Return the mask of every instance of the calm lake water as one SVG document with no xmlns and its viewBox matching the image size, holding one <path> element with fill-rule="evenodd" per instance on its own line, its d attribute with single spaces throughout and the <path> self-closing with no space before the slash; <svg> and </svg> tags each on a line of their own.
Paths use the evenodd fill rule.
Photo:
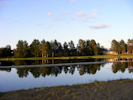
<svg viewBox="0 0 133 100">
<path fill-rule="evenodd" d="M 113 80 L 118 79 L 129 78 L 133 79 L 133 63 L 131 62 L 115 62 L 111 63 L 102 64 L 84 65 L 77 65 L 69 66 L 51 67 L 32 68 L 14 68 L 4 69 L 0 69 L 0 92 L 4 92 L 14 90 L 27 89 L 37 87 L 47 87 L 51 86 L 68 85 L 86 83 L 90 83 L 96 80 L 101 81 Z M 17 63 L 11 62 L 1 62 L 2 67 L 4 65 L 21 65 L 28 64 L 24 61 L 18 64 L 18 60 Z M 91 60 L 94 61 L 96 60 Z M 40 62 L 42 61 L 37 61 Z M 29 61 L 28 63 L 30 64 Z"/>
</svg>

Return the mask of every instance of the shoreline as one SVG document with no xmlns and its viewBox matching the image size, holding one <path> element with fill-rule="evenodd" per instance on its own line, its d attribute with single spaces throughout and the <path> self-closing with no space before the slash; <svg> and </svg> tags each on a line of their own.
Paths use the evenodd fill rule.
<svg viewBox="0 0 133 100">
<path fill-rule="evenodd" d="M 75 84 L 71 86 L 63 86 L 45 87 L 35 88 L 27 90 L 24 90 L 12 91 L 1 93 L 0 91 L 0 100 L 21 99 L 19 100 L 26 99 L 31 99 L 33 100 L 38 99 L 42 99 L 55 100 L 57 99 L 62 100 L 73 99 L 78 100 L 85 99 L 83 100 L 92 99 L 99 99 L 97 100 L 106 99 L 115 99 L 119 100 L 124 99 L 133 99 L 133 90 L 132 92 L 133 86 L 133 79 L 120 79 L 118 80 L 106 81 L 102 82 L 94 81 L 93 83 L 85 84 Z"/>
<path fill-rule="evenodd" d="M 92 56 L 75 56 L 61 57 L 44 57 L 46 58 L 38 57 L 34 57 L 20 58 L 12 58 L 14 57 L 8 58 L 0 58 L 0 61 L 7 61 L 20 60 L 46 60 L 59 59 L 63 60 L 76 59 L 106 59 L 119 58 L 123 58 L 128 59 L 129 58 L 133 58 L 133 55 L 96 55 Z"/>
<path fill-rule="evenodd" d="M 70 63 L 66 63 L 52 64 L 48 64 L 34 65 L 24 65 L 10 66 L 0 66 L 0 68 L 32 68 L 45 67 L 50 67 L 63 66 L 67 66 L 71 65 L 69 66 L 74 65 L 83 65 L 96 64 L 102 64 L 106 63 L 119 62 L 133 62 L 133 61 L 129 61 L 119 60 L 117 61 L 105 61 L 91 62 L 84 62 Z"/>
<path fill-rule="evenodd" d="M 76 65 L 82 65 L 95 64 L 101 64 L 108 63 L 108 61 L 101 61 L 99 62 L 84 62 L 70 63 L 65 63 L 53 64 L 49 64 L 35 65 L 25 65 L 11 66 L 0 66 L 0 68 L 31 68 L 44 67 L 50 67 L 63 66 Z"/>
</svg>

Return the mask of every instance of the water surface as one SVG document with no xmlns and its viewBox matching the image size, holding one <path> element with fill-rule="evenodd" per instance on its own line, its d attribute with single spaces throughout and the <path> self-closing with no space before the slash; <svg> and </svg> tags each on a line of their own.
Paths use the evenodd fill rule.
<svg viewBox="0 0 133 100">
<path fill-rule="evenodd" d="M 66 85 L 79 84 L 84 83 L 88 83 L 92 82 L 96 80 L 101 81 L 113 80 L 123 78 L 133 78 L 133 63 L 131 62 L 115 62 L 111 63 L 101 64 L 83 65 L 64 66 L 51 67 L 33 68 L 14 68 L 4 69 L 0 69 L 0 92 L 4 92 L 14 90 L 27 89 L 37 87 L 46 87 L 53 86 Z"/>
</svg>

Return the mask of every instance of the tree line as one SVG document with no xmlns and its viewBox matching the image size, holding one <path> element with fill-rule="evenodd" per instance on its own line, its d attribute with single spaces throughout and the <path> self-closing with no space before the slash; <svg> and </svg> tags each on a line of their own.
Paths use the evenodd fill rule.
<svg viewBox="0 0 133 100">
<path fill-rule="evenodd" d="M 0 57 L 8 57 L 13 56 L 12 52 L 11 47 L 10 45 L 5 46 L 7 47 L 1 48 L 0 49 Z"/>
<path fill-rule="evenodd" d="M 17 44 L 17 48 L 15 50 L 15 57 L 59 57 L 66 56 L 64 57 L 69 56 L 82 56 L 97 55 L 101 54 L 101 50 L 102 50 L 99 43 L 95 43 L 97 42 L 94 40 L 87 40 L 87 41 L 80 39 L 78 42 L 77 46 L 76 48 L 73 41 L 67 42 L 69 43 L 65 42 L 64 43 L 62 46 L 61 43 L 56 40 L 50 42 L 48 41 L 42 40 L 41 43 L 38 39 L 34 39 L 30 45 L 25 41 L 21 40 L 19 40 Z"/>
<path fill-rule="evenodd" d="M 60 57 L 65 56 L 63 57 L 72 56 L 83 56 L 98 55 L 102 54 L 101 50 L 105 50 L 102 46 L 101 48 L 99 43 L 96 43 L 96 41 L 92 39 L 93 40 L 85 40 L 79 39 L 77 46 L 75 48 L 75 45 L 73 41 L 67 42 L 69 43 L 65 42 L 64 42 L 62 46 L 61 43 L 56 40 L 50 42 L 48 41 L 44 41 L 46 40 L 39 41 L 38 39 L 34 39 L 30 45 L 29 46 L 27 41 L 19 40 L 16 46 L 16 49 L 14 51 L 14 57 L 18 57 L 22 58 L 27 57 Z M 3 56 L 0 53 L 0 57 L 3 57 L 5 57 Z M 4 55 L 7 56 L 11 55 L 10 54 L 6 55 Z M 4 52 L 2 51 L 1 50 L 0 48 L 0 51 L 1 52 Z"/>
<path fill-rule="evenodd" d="M 75 48 L 75 45 L 73 41 L 67 42 L 69 43 L 65 42 L 64 43 L 62 46 L 61 43 L 56 40 L 50 42 L 45 40 L 39 41 L 38 39 L 34 39 L 30 45 L 29 46 L 27 41 L 19 40 L 16 46 L 16 49 L 12 50 L 10 45 L 5 46 L 7 47 L 1 48 L 0 49 L 0 57 L 8 57 L 12 56 L 17 58 L 32 57 L 56 57 L 79 56 L 88 56 L 97 55 L 101 55 L 103 50 L 108 50 L 106 49 L 98 43 L 96 43 L 96 41 L 92 39 L 93 40 L 85 40 L 79 39 L 77 46 Z M 111 48 L 109 49 L 115 51 L 113 52 L 118 52 L 118 54 L 129 54 L 133 53 L 133 39 L 128 39 L 127 43 L 124 42 L 124 40 L 116 41 L 114 38 L 111 43 Z"/>
<path fill-rule="evenodd" d="M 115 52 L 118 52 L 118 54 L 128 54 L 126 53 L 130 54 L 133 53 L 133 39 L 128 39 L 127 43 L 124 42 L 124 40 L 116 41 L 115 39 L 113 40 L 112 40 L 111 44 L 111 48 L 109 48 Z"/>
</svg>

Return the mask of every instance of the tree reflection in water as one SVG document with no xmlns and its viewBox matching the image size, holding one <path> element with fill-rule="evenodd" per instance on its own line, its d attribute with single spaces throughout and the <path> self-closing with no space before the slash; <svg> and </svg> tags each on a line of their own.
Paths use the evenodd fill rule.
<svg viewBox="0 0 133 100">
<path fill-rule="evenodd" d="M 43 77 L 51 75 L 51 76 L 55 76 L 56 77 L 60 74 L 64 72 L 65 74 L 69 74 L 73 75 L 75 71 L 76 68 L 79 73 L 79 75 L 90 74 L 96 74 L 96 72 L 100 70 L 102 66 L 103 68 L 105 64 L 91 64 L 89 65 L 77 65 L 63 66 L 49 67 L 33 68 L 16 68 L 17 72 L 17 73 L 20 78 L 27 77 L 29 74 L 30 73 L 36 78 L 40 77 L 38 76 L 43 76 Z M 130 74 L 131 73 L 133 72 L 133 62 L 113 62 L 111 67 L 112 67 L 113 74 L 114 73 L 116 73 L 120 71 L 120 72 L 124 73 L 127 68 Z M 11 63 L 9 64 L 20 65 L 39 64 L 41 63 L 42 65 L 42 61 L 14 61 L 14 63 L 9 62 Z M 82 60 L 70 60 L 72 61 L 67 60 L 61 61 L 63 60 L 55 60 L 54 63 L 59 63 L 66 62 L 64 63 L 73 62 L 78 62 L 76 61 L 80 62 Z M 11 68 L 7 68 L 9 69 L 0 69 L 2 71 L 4 71 L 11 72 Z M 51 63 L 52 61 L 53 60 L 49 61 L 51 60 L 47 61 L 43 61 L 43 64 L 47 63 Z M 7 65 L 3 63 L 1 63 L 4 65 Z M 7 66 L 9 66 L 8 63 Z"/>
<path fill-rule="evenodd" d="M 29 73 L 30 70 L 26 68 L 18 68 L 17 71 L 17 73 L 20 78 L 27 77 Z"/>
<path fill-rule="evenodd" d="M 49 67 L 33 68 L 17 68 L 17 73 L 19 77 L 24 78 L 22 77 L 27 77 L 30 72 L 35 78 L 36 78 L 40 76 L 46 77 L 44 76 L 49 76 L 49 75 L 57 77 L 60 74 L 64 72 L 65 74 L 69 74 L 73 75 L 74 73 L 76 68 L 80 75 L 89 74 L 97 74 L 95 73 L 101 69 L 102 68 L 99 68 L 104 66 L 104 64 L 100 65 L 102 64 L 95 64 L 91 65 L 80 65 L 64 66 Z M 125 62 L 113 62 L 112 67 L 113 74 L 114 73 L 118 73 L 116 72 L 121 71 L 123 74 L 125 71 L 127 67 L 129 71 L 129 73 L 133 72 L 133 63 L 129 62 L 131 63 L 127 62 L 129 63 Z"/>
<path fill-rule="evenodd" d="M 75 70 L 76 67 L 77 69 L 78 70 L 80 75 L 87 74 L 85 73 L 90 74 L 95 74 L 97 70 L 100 70 L 100 64 L 95 64 L 93 65 L 80 65 L 66 66 L 61 66 L 57 67 L 59 66 L 53 67 L 48 67 L 34 68 L 17 68 L 17 73 L 19 77 L 24 78 L 22 77 L 27 77 L 29 73 L 30 72 L 34 77 L 35 78 L 39 77 L 40 75 L 44 77 L 47 75 L 49 76 L 49 75 L 57 77 L 57 76 L 63 72 L 66 74 L 70 73 L 72 75 L 74 74 Z"/>
<path fill-rule="evenodd" d="M 95 74 L 97 70 L 100 70 L 100 64 L 94 64 L 92 65 L 78 65 L 78 70 L 80 75 L 87 74 L 85 73 L 90 74 Z"/>
<path fill-rule="evenodd" d="M 129 71 L 129 73 L 133 72 L 133 62 L 113 62 L 112 67 L 113 74 L 114 73 L 118 73 L 116 72 L 121 71 L 123 74 L 125 71 L 127 67 Z"/>
<path fill-rule="evenodd" d="M 129 73 L 132 73 L 133 71 L 133 63 L 129 62 L 128 63 L 128 67 Z"/>
<path fill-rule="evenodd" d="M 1 61 L 0 64 L 0 66 L 9 66 L 14 64 L 14 63 L 10 61 L 7 63 L 7 61 Z M 1 71 L 11 72 L 11 68 L 0 68 L 0 72 Z"/>
<path fill-rule="evenodd" d="M 3 69 L 5 68 L 0 68 L 0 72 L 1 71 L 11 72 L 11 68 L 7 68 Z"/>
</svg>

